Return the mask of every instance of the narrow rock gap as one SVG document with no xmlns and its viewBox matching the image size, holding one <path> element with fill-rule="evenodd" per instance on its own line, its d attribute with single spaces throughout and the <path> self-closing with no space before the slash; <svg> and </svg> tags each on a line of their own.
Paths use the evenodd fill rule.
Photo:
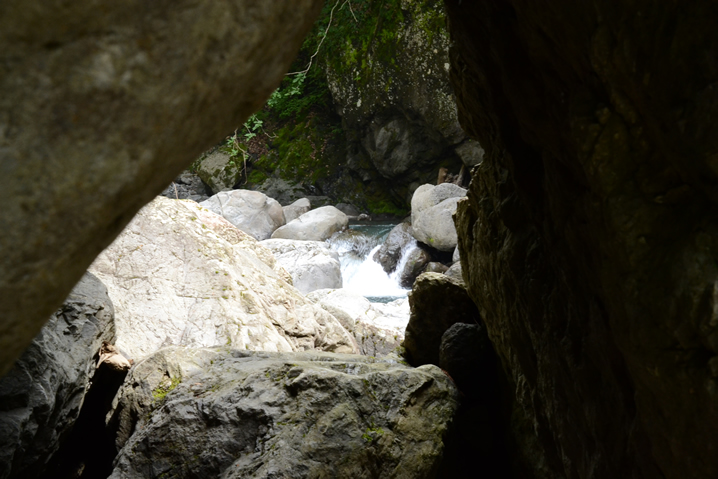
<svg viewBox="0 0 718 479">
<path fill-rule="evenodd" d="M 116 431 L 105 426 L 105 418 L 111 408 L 112 401 L 127 375 L 127 371 L 119 371 L 103 362 L 95 373 L 74 427 L 62 446 L 50 461 L 41 479 L 105 479 L 111 474 L 113 461 L 117 454 L 115 443 Z"/>
</svg>

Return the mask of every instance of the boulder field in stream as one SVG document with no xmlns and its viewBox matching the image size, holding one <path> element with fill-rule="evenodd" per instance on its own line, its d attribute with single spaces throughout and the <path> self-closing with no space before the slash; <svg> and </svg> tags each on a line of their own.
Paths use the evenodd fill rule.
<svg viewBox="0 0 718 479">
<path fill-rule="evenodd" d="M 709 479 L 718 477 L 718 244 L 716 152 L 718 148 L 718 10 L 714 1 L 670 2 L 615 2 L 559 0 L 548 3 L 529 0 L 446 1 L 452 39 L 451 74 L 463 128 L 487 149 L 483 162 L 474 172 L 466 201 L 459 203 L 456 218 L 463 275 L 511 383 L 510 392 L 515 399 L 513 422 L 518 461 L 528 466 L 524 477 L 554 478 Z"/>
<path fill-rule="evenodd" d="M 212 346 L 220 344 L 242 349 L 274 351 L 293 351 L 309 349 L 351 353 L 357 351 L 354 340 L 334 317 L 308 300 L 291 285 L 291 277 L 279 266 L 271 252 L 223 218 L 192 202 L 159 197 L 142 209 L 117 240 L 100 255 L 89 269 L 106 284 L 115 308 L 118 347 L 130 357 L 140 359 L 167 345 Z"/>
<path fill-rule="evenodd" d="M 311 352 L 286 354 L 250 352 L 223 348 L 200 348 L 169 347 L 156 353 L 135 366 L 116 399 L 117 406 L 112 421 L 119 425 L 118 445 L 120 449 L 111 478 L 228 478 L 389 477 L 418 479 L 436 477 L 444 451 L 444 441 L 458 406 L 458 394 L 450 379 L 437 367 L 429 365 L 414 369 L 390 360 L 378 360 L 364 356 L 342 355 Z"/>
<path fill-rule="evenodd" d="M 6 200 L 0 220 L 0 309 L 0 374 L 5 374 L 98 255 L 119 234 L 137 212 L 205 150 L 243 122 L 263 104 L 282 79 L 323 4 L 322 0 L 245 0 L 198 2 L 191 0 L 116 3 L 85 0 L 49 3 L 43 0 L 5 0 L 0 3 L 0 141 L 0 160 Z"/>
</svg>

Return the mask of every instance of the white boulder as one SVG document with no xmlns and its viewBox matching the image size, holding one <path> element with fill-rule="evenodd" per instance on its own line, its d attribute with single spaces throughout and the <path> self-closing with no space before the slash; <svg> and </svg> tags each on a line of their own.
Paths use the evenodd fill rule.
<svg viewBox="0 0 718 479">
<path fill-rule="evenodd" d="M 318 289 L 329 288 L 342 288 L 342 280 L 340 264 L 337 253 L 331 250 L 324 242 L 316 241 L 307 241 L 280 239 L 270 239 L 259 243 L 273 252 L 278 264 L 284 268 L 291 275 L 294 286 L 301 292 L 305 294 Z"/>
<path fill-rule="evenodd" d="M 309 199 L 305 198 L 300 198 L 291 204 L 283 207 L 286 222 L 288 223 L 311 210 L 311 203 Z"/>
<path fill-rule="evenodd" d="M 303 240 L 318 241 L 323 241 L 331 237 L 334 233 L 347 227 L 348 223 L 348 216 L 333 206 L 323 206 L 303 214 L 296 219 L 279 228 L 272 234 L 272 238 Z"/>
<path fill-rule="evenodd" d="M 457 235 L 452 216 L 460 199 L 466 196 L 467 190 L 451 183 L 443 183 L 435 186 L 427 184 L 420 186 L 414 193 L 411 203 L 412 213 L 411 212 L 413 235 L 417 240 L 441 251 L 453 251 L 457 244 Z"/>
<path fill-rule="evenodd" d="M 138 360 L 166 345 L 181 345 L 199 347 L 221 344 L 240 349 L 274 351 L 293 351 L 315 349 L 337 352 L 356 352 L 356 346 L 353 339 L 335 318 L 309 301 L 282 277 L 287 274 L 277 265 L 271 252 L 221 217 L 192 202 L 158 197 L 139 212 L 121 235 L 96 260 L 90 269 L 107 287 L 115 308 L 118 347 Z"/>
<path fill-rule="evenodd" d="M 315 302 L 340 321 L 343 326 L 354 336 L 362 354 L 375 356 L 384 355 L 393 351 L 400 345 L 404 338 L 404 332 L 409 320 L 410 310 L 407 298 L 402 298 L 387 304 L 372 303 L 364 297 L 345 289 L 324 289 L 309 293 L 306 297 Z"/>
<path fill-rule="evenodd" d="M 233 190 L 221 192 L 202 202 L 202 206 L 222 216 L 238 228 L 258 240 L 268 239 L 276 229 L 285 224 L 284 214 L 281 205 L 275 200 L 258 191 L 244 190 Z"/>
</svg>

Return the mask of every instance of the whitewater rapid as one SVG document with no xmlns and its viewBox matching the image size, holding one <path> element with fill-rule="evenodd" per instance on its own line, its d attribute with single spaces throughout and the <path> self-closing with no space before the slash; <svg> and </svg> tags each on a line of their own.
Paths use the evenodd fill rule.
<svg viewBox="0 0 718 479">
<path fill-rule="evenodd" d="M 416 245 L 415 241 L 404 247 L 395 272 L 388 276 L 381 265 L 373 260 L 374 255 L 381 247 L 391 226 L 385 226 L 384 230 L 380 228 L 373 234 L 355 230 L 338 235 L 329 241 L 330 247 L 339 254 L 343 284 L 343 288 L 368 298 L 372 301 L 385 302 L 395 299 L 405 297 L 410 290 L 401 287 L 399 283 L 399 275 L 405 265 L 408 254 Z"/>
</svg>

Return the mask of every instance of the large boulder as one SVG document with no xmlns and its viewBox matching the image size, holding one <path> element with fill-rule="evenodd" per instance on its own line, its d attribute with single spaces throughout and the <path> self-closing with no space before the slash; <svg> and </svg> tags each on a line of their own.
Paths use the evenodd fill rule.
<svg viewBox="0 0 718 479">
<path fill-rule="evenodd" d="M 446 2 L 453 39 L 452 76 L 463 127 L 487 149 L 482 164 L 474 170 L 468 197 L 456 213 L 464 277 L 510 380 L 518 418 L 534 442 L 522 444 L 523 459 L 542 477 L 718 478 L 718 261 L 718 168 L 718 70 L 716 66 L 718 10 L 714 1 L 670 2 L 600 2 L 552 1 L 550 6 L 527 0 L 494 2 Z"/>
<path fill-rule="evenodd" d="M 216 194 L 224 190 L 233 188 L 238 182 L 244 169 L 243 163 L 221 149 L 215 148 L 199 160 L 196 171 L 200 179 Z"/>
<path fill-rule="evenodd" d="M 421 186 L 414 192 L 411 203 L 412 211 L 411 215 L 412 221 L 413 234 L 416 239 L 440 251 L 453 251 L 457 244 L 457 236 L 452 215 L 456 210 L 456 206 L 459 200 L 466 196 L 466 190 L 451 183 L 443 183 L 435 186 L 427 184 Z"/>
<path fill-rule="evenodd" d="M 346 289 L 326 289 L 315 291 L 307 295 L 308 299 L 314 301 L 340 321 L 343 326 L 353 335 L 357 343 L 361 354 L 376 356 L 386 355 L 399 347 L 404 338 L 404 332 L 409 319 L 409 307 L 407 298 L 401 298 L 387 304 L 372 303 L 363 296 Z"/>
<path fill-rule="evenodd" d="M 119 424 L 119 453 L 110 479 L 133 477 L 154 478 L 224 477 L 228 479 L 334 477 L 348 478 L 371 477 L 436 478 L 444 449 L 444 440 L 458 405 L 458 395 L 451 381 L 437 366 L 424 366 L 416 369 L 404 366 L 391 359 L 384 361 L 361 356 L 314 353 L 273 354 L 219 348 L 195 349 L 173 347 L 162 350 L 136 366 L 118 396 L 115 417 Z"/>
<path fill-rule="evenodd" d="M 48 2 L 40 0 L 8 0 L 0 3 L 0 145 L 0 162 L 6 200 L 0 220 L 0 310 L 4 311 L 0 329 L 0 375 L 6 372 L 81 277 L 91 262 L 123 229 L 139 209 L 161 191 L 198 156 L 260 108 L 281 80 L 324 2 L 320 0 L 201 2 L 182 0 L 170 3 L 146 2 L 99 3 L 94 1 Z"/>
<path fill-rule="evenodd" d="M 305 294 L 318 289 L 342 287 L 342 278 L 339 260 L 337 253 L 333 251 L 323 242 L 280 239 L 270 239 L 259 243 L 274 254 L 278 265 L 284 268 L 292 277 L 294 287 Z"/>
<path fill-rule="evenodd" d="M 285 224 L 283 209 L 277 201 L 260 192 L 247 190 L 232 190 L 219 193 L 202 202 L 202 206 L 225 218 L 238 228 L 258 240 L 264 240 L 269 238 L 275 230 Z"/>
<path fill-rule="evenodd" d="M 5 377 L 0 380 L 0 478 L 19 478 L 38 477 L 74 426 L 89 387 L 97 368 L 97 356 L 104 341 L 113 342 L 115 334 L 113 307 L 103 284 L 92 274 L 86 273 L 59 309 L 52 316 Z"/>
<path fill-rule="evenodd" d="M 285 221 L 288 223 L 311 210 L 311 203 L 309 199 L 305 198 L 301 198 L 288 205 L 283 207 L 285 217 Z"/>
<path fill-rule="evenodd" d="M 294 220 L 279 228 L 272 234 L 272 238 L 317 241 L 324 241 L 329 238 L 335 233 L 347 227 L 348 223 L 348 218 L 345 214 L 333 206 L 323 206 L 306 213 Z"/>
<path fill-rule="evenodd" d="M 355 352 L 354 341 L 336 319 L 312 303 L 282 278 L 282 272 L 269 251 L 221 217 L 192 202 L 158 197 L 141 211 L 118 239 L 98 257 L 90 269 L 106 284 L 116 312 L 117 346 L 136 359 L 143 357 L 166 345 L 210 346 L 224 344 L 243 349 L 278 351 L 317 349 L 340 352 Z"/>
<path fill-rule="evenodd" d="M 403 252 L 407 249 L 410 244 L 415 242 L 412 233 L 412 227 L 410 222 L 404 221 L 392 229 L 384 242 L 374 255 L 372 259 L 381 265 L 384 270 L 387 274 L 391 274 L 395 270 Z"/>
<path fill-rule="evenodd" d="M 406 358 L 409 363 L 415 366 L 426 364 L 440 365 L 440 348 L 442 335 L 455 323 L 478 324 L 481 319 L 477 308 L 464 287 L 442 273 L 424 273 L 418 277 L 409 296 L 409 301 L 411 312 L 409 322 L 406 328 L 404 344 Z"/>
</svg>

